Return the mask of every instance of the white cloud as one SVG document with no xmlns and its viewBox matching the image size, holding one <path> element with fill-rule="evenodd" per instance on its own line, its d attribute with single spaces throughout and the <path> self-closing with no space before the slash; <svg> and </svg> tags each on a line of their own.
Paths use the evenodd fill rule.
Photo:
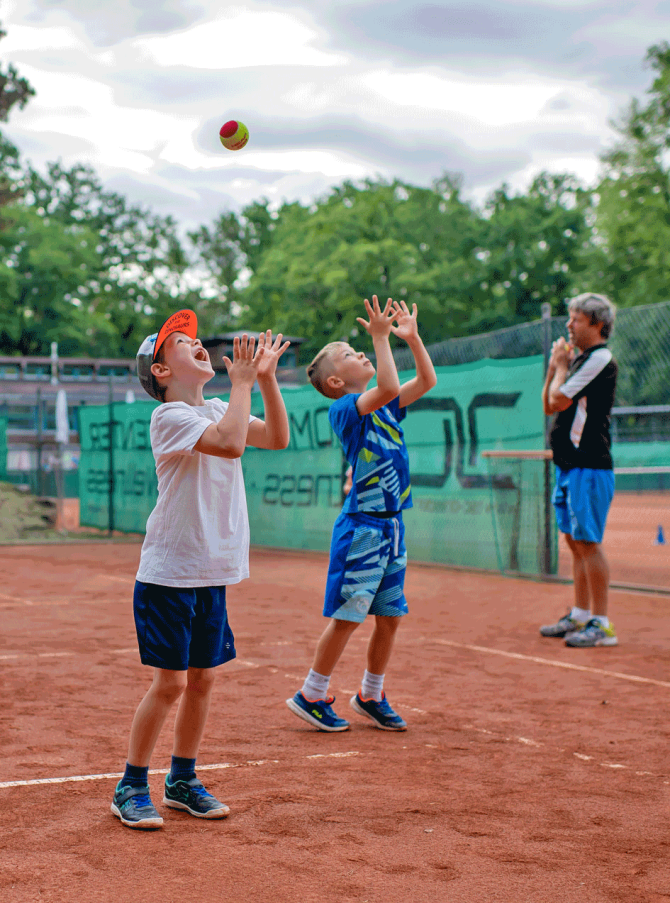
<svg viewBox="0 0 670 903">
<path fill-rule="evenodd" d="M 142 55 L 162 66 L 178 66 L 217 70 L 236 69 L 260 66 L 333 66 L 343 62 L 343 57 L 320 50 L 314 46 L 318 38 L 318 33 L 295 17 L 276 12 L 235 8 L 228 8 L 217 13 L 212 20 L 179 32 L 135 40 L 133 44 Z"/>
<path fill-rule="evenodd" d="M 387 71 L 376 71 L 361 76 L 361 83 L 386 100 L 388 104 L 411 109 L 411 113 L 399 122 L 400 127 L 412 127 L 413 121 L 418 123 L 422 113 L 440 112 L 444 114 L 455 114 L 493 126 L 500 127 L 522 122 L 537 121 L 550 101 L 567 90 L 593 107 L 599 99 L 597 92 L 582 85 L 572 86 L 562 82 L 540 78 L 529 73 L 502 76 L 498 82 L 481 82 L 452 75 L 433 74 L 428 72 L 402 73 Z"/>
<path fill-rule="evenodd" d="M 49 148 L 48 159 L 63 158 L 66 163 L 87 162 L 99 168 L 125 169 L 146 175 L 150 173 L 157 159 L 165 153 L 171 158 L 181 157 L 182 162 L 198 162 L 188 159 L 197 157 L 191 140 L 184 145 L 184 135 L 192 135 L 199 123 L 197 116 L 189 118 L 155 110 L 115 106 L 112 88 L 103 82 L 77 73 L 42 72 L 30 66 L 22 66 L 22 72 L 36 88 L 37 96 L 24 110 L 15 114 L 11 120 L 25 132 L 39 139 L 46 135 L 51 140 L 60 134 L 64 145 Z M 89 152 L 81 158 L 81 146 L 72 138 L 85 142 Z"/>
<path fill-rule="evenodd" d="M 39 27 L 19 25 L 12 25 L 7 31 L 6 37 L 2 39 L 2 55 L 11 55 L 20 54 L 29 51 L 71 48 L 79 46 L 80 42 L 70 27 L 65 26 Z"/>
</svg>

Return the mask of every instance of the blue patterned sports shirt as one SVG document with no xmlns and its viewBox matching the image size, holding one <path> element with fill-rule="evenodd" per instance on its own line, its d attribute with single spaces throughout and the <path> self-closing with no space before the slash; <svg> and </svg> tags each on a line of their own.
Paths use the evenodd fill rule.
<svg viewBox="0 0 670 903">
<path fill-rule="evenodd" d="M 400 408 L 398 398 L 370 414 L 360 416 L 355 404 L 361 394 L 347 394 L 333 402 L 329 410 L 329 421 L 342 446 L 346 459 L 353 467 L 353 486 L 345 501 L 342 509 L 343 513 L 368 512 L 396 512 L 412 506 L 409 459 L 400 422 L 406 417 L 406 408 Z"/>
</svg>

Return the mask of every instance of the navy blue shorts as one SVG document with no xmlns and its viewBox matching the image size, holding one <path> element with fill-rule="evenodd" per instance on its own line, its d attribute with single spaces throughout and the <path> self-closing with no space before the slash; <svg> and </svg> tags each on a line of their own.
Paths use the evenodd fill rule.
<svg viewBox="0 0 670 903">
<path fill-rule="evenodd" d="M 143 583 L 136 580 L 134 594 L 134 616 L 142 664 L 169 670 L 186 670 L 190 667 L 199 668 L 213 668 L 236 657 L 233 634 L 228 622 L 225 585 L 193 588 L 171 587 Z"/>
<path fill-rule="evenodd" d="M 335 522 L 332 535 L 329 568 L 323 614 L 328 617 L 362 623 L 368 614 L 392 617 L 407 615 L 408 608 L 404 593 L 404 581 L 407 563 L 407 555 L 404 539 L 405 530 L 401 515 L 387 519 L 375 518 L 362 513 L 347 514 L 341 513 Z"/>
</svg>

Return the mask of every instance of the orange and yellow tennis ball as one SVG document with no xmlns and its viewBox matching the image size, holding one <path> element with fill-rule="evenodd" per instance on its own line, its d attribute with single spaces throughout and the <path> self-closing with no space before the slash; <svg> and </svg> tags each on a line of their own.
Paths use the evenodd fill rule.
<svg viewBox="0 0 670 903">
<path fill-rule="evenodd" d="M 237 120 L 230 120 L 222 126 L 219 133 L 220 141 L 225 148 L 235 151 L 243 148 L 247 143 L 249 139 L 249 133 L 247 127 L 241 122 Z"/>
</svg>

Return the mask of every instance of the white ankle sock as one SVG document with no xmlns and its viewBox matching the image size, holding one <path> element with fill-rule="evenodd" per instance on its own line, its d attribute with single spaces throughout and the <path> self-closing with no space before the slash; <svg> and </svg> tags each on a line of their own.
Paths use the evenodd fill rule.
<svg viewBox="0 0 670 903">
<path fill-rule="evenodd" d="M 302 693 L 309 701 L 313 701 L 323 699 L 327 697 L 328 689 L 330 680 L 330 676 L 324 676 L 310 669 L 309 673 L 302 688 Z"/>
<path fill-rule="evenodd" d="M 602 627 L 606 628 L 610 626 L 610 622 L 608 616 L 604 616 L 594 615 L 593 619 L 598 621 Z"/>
<path fill-rule="evenodd" d="M 573 619 L 577 621 L 587 623 L 591 618 L 591 614 L 590 610 L 581 608 L 574 606 L 571 610 L 570 615 Z"/>
<path fill-rule="evenodd" d="M 361 695 L 363 699 L 368 699 L 372 698 L 379 702 L 382 700 L 382 696 L 384 679 L 384 675 L 379 675 L 373 674 L 365 670 L 363 679 L 361 685 Z"/>
</svg>

